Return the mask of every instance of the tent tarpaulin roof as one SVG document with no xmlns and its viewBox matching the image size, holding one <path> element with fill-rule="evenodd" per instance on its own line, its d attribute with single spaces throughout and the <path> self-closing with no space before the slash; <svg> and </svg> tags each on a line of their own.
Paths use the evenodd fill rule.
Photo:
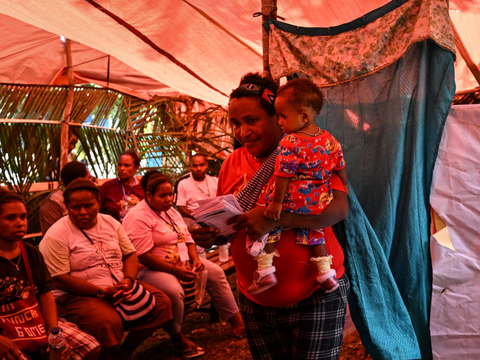
<svg viewBox="0 0 480 360">
<path fill-rule="evenodd" d="M 241 76 L 250 71 L 261 71 L 261 17 L 252 17 L 253 13 L 261 11 L 261 0 L 242 1 L 166 0 L 151 1 L 103 0 L 26 0 L 20 1 L 0 0 L 0 67 L 0 82 L 28 84 L 64 84 L 66 63 L 61 35 L 73 41 L 74 74 L 78 82 L 96 82 L 146 99 L 156 94 L 171 96 L 183 94 L 218 104 L 226 104 L 228 95 L 237 85 Z M 316 1 L 278 0 L 278 14 L 292 24 L 309 27 L 331 27 L 349 22 L 389 2 L 385 0 L 358 0 Z M 480 63 L 480 49 L 475 49 L 476 37 L 480 30 L 480 0 L 450 0 L 451 16 L 475 63 Z M 469 89 L 478 85 L 460 57 L 457 66 L 457 90 Z"/>
</svg>

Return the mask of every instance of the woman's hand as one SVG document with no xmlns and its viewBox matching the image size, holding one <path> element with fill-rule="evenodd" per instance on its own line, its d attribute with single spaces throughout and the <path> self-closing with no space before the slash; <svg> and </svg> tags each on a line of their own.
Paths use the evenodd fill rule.
<svg viewBox="0 0 480 360">
<path fill-rule="evenodd" d="M 127 291 L 131 290 L 132 289 L 134 284 L 134 279 L 133 281 L 130 277 L 126 277 L 122 280 L 120 281 L 115 285 L 124 285 L 124 283 L 127 287 Z"/>
<path fill-rule="evenodd" d="M 212 227 L 203 228 L 196 226 L 198 225 L 193 224 L 190 230 L 190 232 L 196 244 L 204 248 L 209 248 L 213 246 L 219 234 L 219 230 Z"/>
<path fill-rule="evenodd" d="M 280 220 L 272 220 L 263 216 L 265 209 L 262 207 L 255 208 L 244 214 L 238 215 L 228 220 L 227 224 L 235 224 L 234 228 L 237 230 L 245 229 L 247 234 L 253 241 L 268 233 L 276 227 L 290 228 L 319 229 L 325 228 L 333 225 L 345 219 L 348 214 L 348 202 L 345 192 L 338 190 L 333 190 L 334 198 L 321 214 L 317 215 L 303 215 L 282 211 Z"/>
<path fill-rule="evenodd" d="M 186 282 L 191 281 L 197 277 L 197 273 L 180 263 L 175 266 L 175 275 L 178 279 Z"/>
<path fill-rule="evenodd" d="M 116 305 L 117 305 L 130 297 L 133 290 L 131 289 L 130 285 L 125 282 L 121 283 L 122 282 L 118 282 L 116 285 L 105 288 L 105 298 Z M 122 280 L 123 281 L 126 279 Z"/>
<path fill-rule="evenodd" d="M 282 225 L 280 220 L 273 220 L 269 219 L 263 215 L 265 211 L 265 207 L 259 207 L 253 209 L 247 213 L 235 216 L 228 220 L 226 224 L 235 224 L 234 229 L 239 230 L 245 229 L 247 234 L 251 240 L 256 240 L 268 233 L 275 228 Z"/>
<path fill-rule="evenodd" d="M 13 360 L 21 360 L 24 358 L 22 354 L 15 343 L 9 339 L 5 337 L 0 335 L 0 358 L 2 359 Z"/>
<path fill-rule="evenodd" d="M 204 270 L 205 266 L 201 260 L 199 259 L 197 259 L 193 261 L 192 266 L 192 270 L 197 274 Z"/>
</svg>

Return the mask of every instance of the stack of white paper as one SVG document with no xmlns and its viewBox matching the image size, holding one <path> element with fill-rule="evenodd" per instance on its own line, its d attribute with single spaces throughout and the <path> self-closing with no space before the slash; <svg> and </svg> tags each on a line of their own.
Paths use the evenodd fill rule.
<svg viewBox="0 0 480 360">
<path fill-rule="evenodd" d="M 244 213 L 233 194 L 200 200 L 198 202 L 199 207 L 192 211 L 192 216 L 194 216 L 198 225 L 202 227 L 212 227 L 220 229 L 220 235 L 227 236 L 235 232 L 232 225 L 227 225 L 226 221 L 234 216 Z"/>
</svg>

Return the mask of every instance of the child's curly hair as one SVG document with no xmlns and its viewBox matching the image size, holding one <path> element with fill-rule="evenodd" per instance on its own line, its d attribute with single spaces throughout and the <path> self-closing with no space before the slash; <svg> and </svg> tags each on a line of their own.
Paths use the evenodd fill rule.
<svg viewBox="0 0 480 360">
<path fill-rule="evenodd" d="M 317 115 L 319 114 L 323 105 L 323 96 L 319 88 L 311 81 L 305 78 L 300 78 L 298 79 L 292 79 L 278 89 L 277 97 L 286 96 L 290 104 L 299 112 L 306 107 L 310 107 L 315 113 Z"/>
</svg>

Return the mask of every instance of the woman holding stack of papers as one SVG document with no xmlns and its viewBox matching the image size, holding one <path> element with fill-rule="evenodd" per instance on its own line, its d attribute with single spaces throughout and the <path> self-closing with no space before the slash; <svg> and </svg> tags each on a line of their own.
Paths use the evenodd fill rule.
<svg viewBox="0 0 480 360">
<path fill-rule="evenodd" d="M 338 359 L 342 342 L 347 300 L 350 285 L 343 266 L 344 254 L 331 228 L 336 223 L 346 218 L 348 211 L 346 196 L 340 179 L 335 175 L 331 179 L 334 198 L 322 214 L 308 216 L 282 212 L 280 220 L 272 220 L 265 217 L 265 195 L 274 183 L 274 171 L 277 145 L 283 136 L 274 105 L 277 87 L 274 83 L 258 74 L 247 74 L 242 79 L 238 88 L 230 94 L 229 113 L 236 138 L 243 146 L 232 153 L 223 164 L 220 172 L 217 195 L 233 194 L 245 213 L 231 218 L 228 223 L 235 224 L 236 233 L 229 237 L 219 237 L 218 232 L 205 228 L 191 229 L 197 244 L 205 247 L 230 242 L 232 255 L 236 267 L 239 292 L 239 304 L 251 353 L 254 359 L 276 358 L 281 359 Z M 280 255 L 275 261 L 278 284 L 261 293 L 248 294 L 247 290 L 257 269 L 257 263 L 246 251 L 247 238 L 255 240 L 279 226 L 283 227 L 281 239 L 275 246 Z M 317 268 L 309 262 L 311 254 L 307 246 L 298 246 L 295 241 L 295 227 L 307 229 L 324 229 L 328 253 L 333 255 L 333 267 L 337 273 L 339 288 L 330 294 L 321 290 L 317 281 Z"/>
</svg>

